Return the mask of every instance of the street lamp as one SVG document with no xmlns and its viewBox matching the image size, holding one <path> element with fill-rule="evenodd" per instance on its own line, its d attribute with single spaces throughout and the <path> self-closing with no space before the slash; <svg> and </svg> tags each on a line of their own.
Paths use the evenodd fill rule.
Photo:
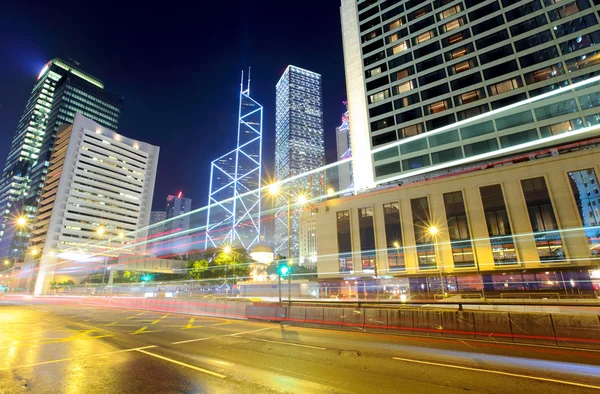
<svg viewBox="0 0 600 394">
<path fill-rule="evenodd" d="M 436 260 L 437 263 L 438 259 L 439 261 L 438 267 L 440 276 L 440 282 L 442 295 L 445 299 L 445 286 L 443 276 L 443 265 L 441 259 L 437 258 L 436 237 L 439 232 L 438 226 L 432 225 L 428 228 L 428 233 L 432 236 L 433 242 L 434 252 L 434 256 Z"/>
<path fill-rule="evenodd" d="M 19 217 L 16 222 L 18 226 L 22 227 L 26 225 L 27 223 L 27 219 L 24 217 Z"/>
<path fill-rule="evenodd" d="M 10 261 L 7 259 L 6 258 L 3 262 L 5 266 L 6 264 L 6 266 L 10 264 Z"/>
<path fill-rule="evenodd" d="M 99 237 L 103 237 L 106 233 L 108 234 L 108 238 L 107 251 L 105 254 L 104 265 L 104 269 L 102 279 L 102 286 L 104 286 L 105 278 L 107 270 L 108 258 L 108 250 L 110 249 L 112 240 L 112 234 L 109 232 L 107 232 L 104 226 L 99 226 L 96 231 L 96 232 Z M 125 233 L 121 231 L 119 232 L 118 233 L 118 238 L 122 241 L 125 237 Z M 111 285 L 110 281 L 110 277 L 109 280 L 109 286 Z"/>
</svg>

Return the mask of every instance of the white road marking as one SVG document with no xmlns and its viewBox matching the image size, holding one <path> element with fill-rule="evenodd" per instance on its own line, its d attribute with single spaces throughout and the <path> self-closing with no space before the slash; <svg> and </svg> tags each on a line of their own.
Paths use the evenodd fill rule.
<svg viewBox="0 0 600 394">
<path fill-rule="evenodd" d="M 501 375 L 508 376 L 523 378 L 527 379 L 563 384 L 573 386 L 595 389 L 600 391 L 600 386 L 591 385 L 554 379 L 532 376 L 511 373 L 507 372 L 460 366 L 455 365 L 423 361 L 403 358 L 393 357 L 394 360 L 421 364 L 437 366 L 449 368 L 482 372 Z"/>
<path fill-rule="evenodd" d="M 256 338 L 248 338 L 250 339 L 258 341 L 274 343 L 286 345 L 301 347 L 309 348 L 319 350 L 327 350 L 326 348 L 300 344 L 288 342 L 271 340 Z"/>
<path fill-rule="evenodd" d="M 210 339 L 211 338 L 199 338 L 197 339 L 187 340 L 175 342 L 170 343 L 174 345 L 179 344 L 188 343 L 193 342 L 202 341 Z"/>
<path fill-rule="evenodd" d="M 242 335 L 250 333 L 264 331 L 276 328 L 274 325 L 273 327 L 269 327 L 255 330 L 248 331 L 236 333 L 223 335 L 225 337 L 230 336 L 234 336 Z"/>
<path fill-rule="evenodd" d="M 162 356 L 142 350 L 136 350 L 139 352 L 154 357 L 182 366 L 201 372 L 217 377 L 222 378 L 226 378 L 226 376 L 215 372 L 198 367 L 185 363 L 175 360 Z"/>
</svg>

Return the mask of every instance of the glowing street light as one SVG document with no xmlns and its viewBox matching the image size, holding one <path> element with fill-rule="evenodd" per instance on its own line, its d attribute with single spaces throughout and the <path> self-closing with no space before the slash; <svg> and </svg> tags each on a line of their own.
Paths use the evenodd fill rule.
<svg viewBox="0 0 600 394">
<path fill-rule="evenodd" d="M 223 252 L 227 255 L 229 255 L 232 251 L 232 250 L 231 246 L 227 245 L 223 248 Z"/>
<path fill-rule="evenodd" d="M 279 194 L 280 190 L 280 188 L 278 184 L 275 183 L 268 186 L 268 188 L 269 194 L 274 196 Z"/>
<path fill-rule="evenodd" d="M 22 227 L 26 225 L 27 223 L 27 219 L 24 217 L 19 217 L 16 222 L 18 226 Z"/>
<path fill-rule="evenodd" d="M 438 234 L 439 230 L 437 226 L 433 225 L 431 225 L 428 229 L 429 234 L 433 237 L 434 256 L 436 256 L 436 261 L 438 260 L 437 256 L 436 243 L 436 235 Z M 446 292 L 443 275 L 443 268 L 442 263 L 443 262 L 439 261 L 438 266 L 439 267 L 440 281 L 442 295 L 445 299 L 446 293 Z"/>
<path fill-rule="evenodd" d="M 3 263 L 5 264 L 3 265 L 9 265 L 10 263 L 11 262 L 7 259 L 5 259 Z"/>
<path fill-rule="evenodd" d="M 40 252 L 36 249 L 32 249 L 30 252 L 30 254 L 33 256 L 35 256 Z"/>
<path fill-rule="evenodd" d="M 299 205 L 305 205 L 308 201 L 307 197 L 304 195 L 302 194 L 297 197 L 297 201 Z"/>
<path fill-rule="evenodd" d="M 104 235 L 105 231 L 105 230 L 104 226 L 100 226 L 97 230 L 96 229 L 97 235 L 101 236 Z"/>
<path fill-rule="evenodd" d="M 123 232 L 119 232 L 118 237 L 119 239 L 123 240 L 125 237 L 125 233 Z"/>
</svg>

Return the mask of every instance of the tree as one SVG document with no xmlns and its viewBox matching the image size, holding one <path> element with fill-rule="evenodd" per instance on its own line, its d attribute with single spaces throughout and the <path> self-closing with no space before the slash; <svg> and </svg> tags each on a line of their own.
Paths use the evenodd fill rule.
<svg viewBox="0 0 600 394">
<path fill-rule="evenodd" d="M 186 266 L 189 270 L 189 274 L 191 278 L 195 279 L 199 279 L 203 277 L 204 277 L 204 273 L 208 270 L 209 262 L 206 260 L 202 259 L 202 260 L 192 262 L 192 261 L 186 262 Z"/>
</svg>

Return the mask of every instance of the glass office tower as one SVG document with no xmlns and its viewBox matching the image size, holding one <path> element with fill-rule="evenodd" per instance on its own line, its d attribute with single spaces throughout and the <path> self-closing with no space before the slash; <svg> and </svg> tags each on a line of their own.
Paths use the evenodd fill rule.
<svg viewBox="0 0 600 394">
<path fill-rule="evenodd" d="M 600 68 L 600 33 L 598 1 L 523 0 L 411 0 L 407 1 L 341 0 L 341 12 L 346 78 L 350 112 L 355 188 L 371 188 L 375 182 L 395 182 L 442 168 L 446 170 L 496 157 L 553 146 L 560 141 L 572 141 L 597 136 L 597 129 L 584 134 L 577 131 L 599 124 L 600 97 L 593 87 Z M 473 121 L 484 116 L 490 116 L 486 122 Z"/>
<path fill-rule="evenodd" d="M 324 136 L 321 81 L 320 74 L 290 65 L 285 71 L 276 86 L 276 141 L 275 164 L 276 180 L 281 181 L 325 165 Z M 287 198 L 282 197 L 276 202 L 275 233 L 275 252 L 287 256 Z M 323 194 L 323 184 L 320 173 L 286 183 L 283 187 L 286 193 L 292 194 L 305 193 L 309 199 Z M 295 208 L 292 213 L 290 234 L 291 246 L 291 257 L 299 255 L 299 242 L 300 210 Z"/>
<path fill-rule="evenodd" d="M 55 136 L 60 125 L 73 123 L 76 111 L 110 129 L 118 129 L 118 125 L 123 99 L 104 90 L 104 84 L 99 80 L 59 59 L 53 59 L 45 65 L 38 76 L 23 114 L 19 122 L 0 181 L 0 193 L 1 227 L 0 257 L 19 261 L 23 256 L 23 248 L 19 246 L 28 242 L 16 242 L 12 236 L 8 237 L 3 236 L 8 226 L 14 226 L 14 217 L 25 216 L 31 221 L 35 217 L 35 213 L 43 186 Z M 23 238 L 28 238 L 28 227 L 23 227 L 17 231 L 13 228 L 8 232 Z M 21 204 L 14 203 L 21 200 L 25 201 Z"/>
</svg>

